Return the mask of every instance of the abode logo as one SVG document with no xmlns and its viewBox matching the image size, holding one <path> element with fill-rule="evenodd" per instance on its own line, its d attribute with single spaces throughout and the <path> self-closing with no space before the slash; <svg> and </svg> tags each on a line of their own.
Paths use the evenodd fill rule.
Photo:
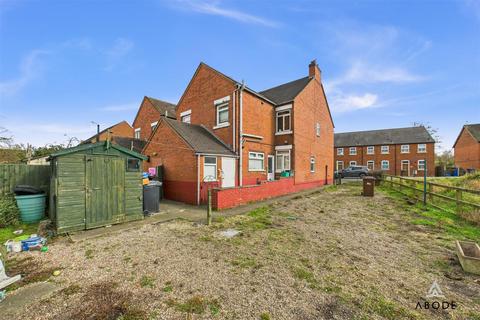
<svg viewBox="0 0 480 320">
<path fill-rule="evenodd" d="M 439 285 L 435 279 L 432 284 L 428 290 L 425 298 L 432 300 L 430 301 L 418 301 L 416 305 L 415 309 L 432 309 L 436 310 L 440 309 L 445 310 L 449 309 L 453 310 L 457 308 L 457 303 L 454 301 L 448 301 L 442 291 Z"/>
</svg>

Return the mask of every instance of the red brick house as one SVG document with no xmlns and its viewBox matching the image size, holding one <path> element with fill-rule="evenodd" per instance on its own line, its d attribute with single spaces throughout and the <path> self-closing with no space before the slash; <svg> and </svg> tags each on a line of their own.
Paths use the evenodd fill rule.
<svg viewBox="0 0 480 320">
<path fill-rule="evenodd" d="M 186 128 L 199 126 L 209 134 L 187 137 L 179 133 L 177 128 L 172 126 L 173 121 L 166 119 L 161 120 L 164 124 L 156 130 L 144 150 L 144 154 L 149 156 L 149 161 L 145 165 L 151 168 L 163 163 L 165 170 L 165 190 L 171 199 L 192 203 L 191 199 L 196 199 L 196 204 L 204 201 L 203 196 L 206 184 L 214 184 L 224 188 L 235 188 L 264 184 L 270 181 L 279 180 L 281 176 L 289 176 L 288 180 L 291 185 L 284 190 L 297 190 L 325 184 L 333 181 L 333 123 L 321 80 L 321 72 L 314 60 L 309 66 L 309 76 L 260 92 L 254 90 L 203 63 L 199 65 L 177 105 L 176 111 L 177 119 Z M 222 152 L 201 152 L 192 147 L 200 137 L 222 143 Z M 186 184 L 190 185 L 187 198 L 184 194 Z M 192 186 L 196 187 L 194 198 L 190 193 L 193 192 Z"/>
<path fill-rule="evenodd" d="M 141 152 L 146 143 L 146 141 L 139 139 L 134 138 L 134 130 L 127 121 L 122 121 L 105 129 L 99 132 L 100 133 L 82 141 L 82 144 L 93 143 L 100 141 L 105 141 L 108 139 L 114 143 L 119 145 L 123 147 L 137 152 Z"/>
<path fill-rule="evenodd" d="M 370 170 L 381 170 L 390 175 L 417 176 L 423 176 L 425 167 L 427 167 L 427 175 L 432 177 L 435 173 L 435 141 L 424 126 L 413 127 L 353 132 L 339 133 L 335 133 L 335 160 L 336 170 L 340 170 L 348 167 L 357 165 L 368 166 Z"/>
<path fill-rule="evenodd" d="M 458 137 L 457 138 L 453 147 L 454 149 L 454 160 L 455 166 L 468 171 L 473 170 L 480 170 L 480 124 L 467 124 L 469 125 L 464 125 Z"/>
<path fill-rule="evenodd" d="M 176 106 L 174 104 L 164 101 L 150 97 L 145 96 L 143 99 L 138 111 L 133 122 L 134 134 L 134 138 L 144 140 L 148 140 L 154 129 L 160 117 L 161 116 L 165 116 L 170 118 L 175 119 L 175 110 Z"/>
</svg>

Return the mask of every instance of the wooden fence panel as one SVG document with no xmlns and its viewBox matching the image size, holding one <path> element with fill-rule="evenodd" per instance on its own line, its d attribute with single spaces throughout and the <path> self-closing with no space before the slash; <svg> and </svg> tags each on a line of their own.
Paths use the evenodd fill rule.
<svg viewBox="0 0 480 320">
<path fill-rule="evenodd" d="M 50 180 L 50 165 L 38 165 L 16 164 L 0 164 L 0 196 L 13 192 L 14 187 L 18 185 L 29 185 L 37 187 L 48 193 Z"/>
</svg>

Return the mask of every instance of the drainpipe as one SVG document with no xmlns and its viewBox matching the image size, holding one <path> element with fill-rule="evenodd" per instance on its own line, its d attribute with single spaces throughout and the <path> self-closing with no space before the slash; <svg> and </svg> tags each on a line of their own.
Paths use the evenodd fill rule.
<svg viewBox="0 0 480 320">
<path fill-rule="evenodd" d="M 232 123 L 232 148 L 234 153 L 236 149 L 236 116 L 235 118 L 236 112 L 236 106 L 235 108 L 236 100 L 236 91 L 238 90 L 238 86 L 237 85 L 234 91 L 233 90 L 232 99 Z"/>
<path fill-rule="evenodd" d="M 197 154 L 197 205 L 200 205 L 200 155 Z"/>
<path fill-rule="evenodd" d="M 239 186 L 243 186 L 243 125 L 243 91 L 245 87 L 245 83 L 242 79 L 242 84 L 240 88 L 239 103 Z"/>
</svg>

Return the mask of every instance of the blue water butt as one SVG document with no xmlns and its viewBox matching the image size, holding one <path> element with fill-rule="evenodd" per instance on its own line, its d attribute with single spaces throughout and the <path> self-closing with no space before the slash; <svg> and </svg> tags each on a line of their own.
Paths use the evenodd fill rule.
<svg viewBox="0 0 480 320">
<path fill-rule="evenodd" d="M 15 196 L 16 202 L 17 200 L 17 205 L 20 211 L 20 218 L 22 222 L 27 223 L 34 223 L 39 221 L 43 219 L 45 215 L 46 194 L 42 194 L 28 195 L 19 195 Z"/>
</svg>

